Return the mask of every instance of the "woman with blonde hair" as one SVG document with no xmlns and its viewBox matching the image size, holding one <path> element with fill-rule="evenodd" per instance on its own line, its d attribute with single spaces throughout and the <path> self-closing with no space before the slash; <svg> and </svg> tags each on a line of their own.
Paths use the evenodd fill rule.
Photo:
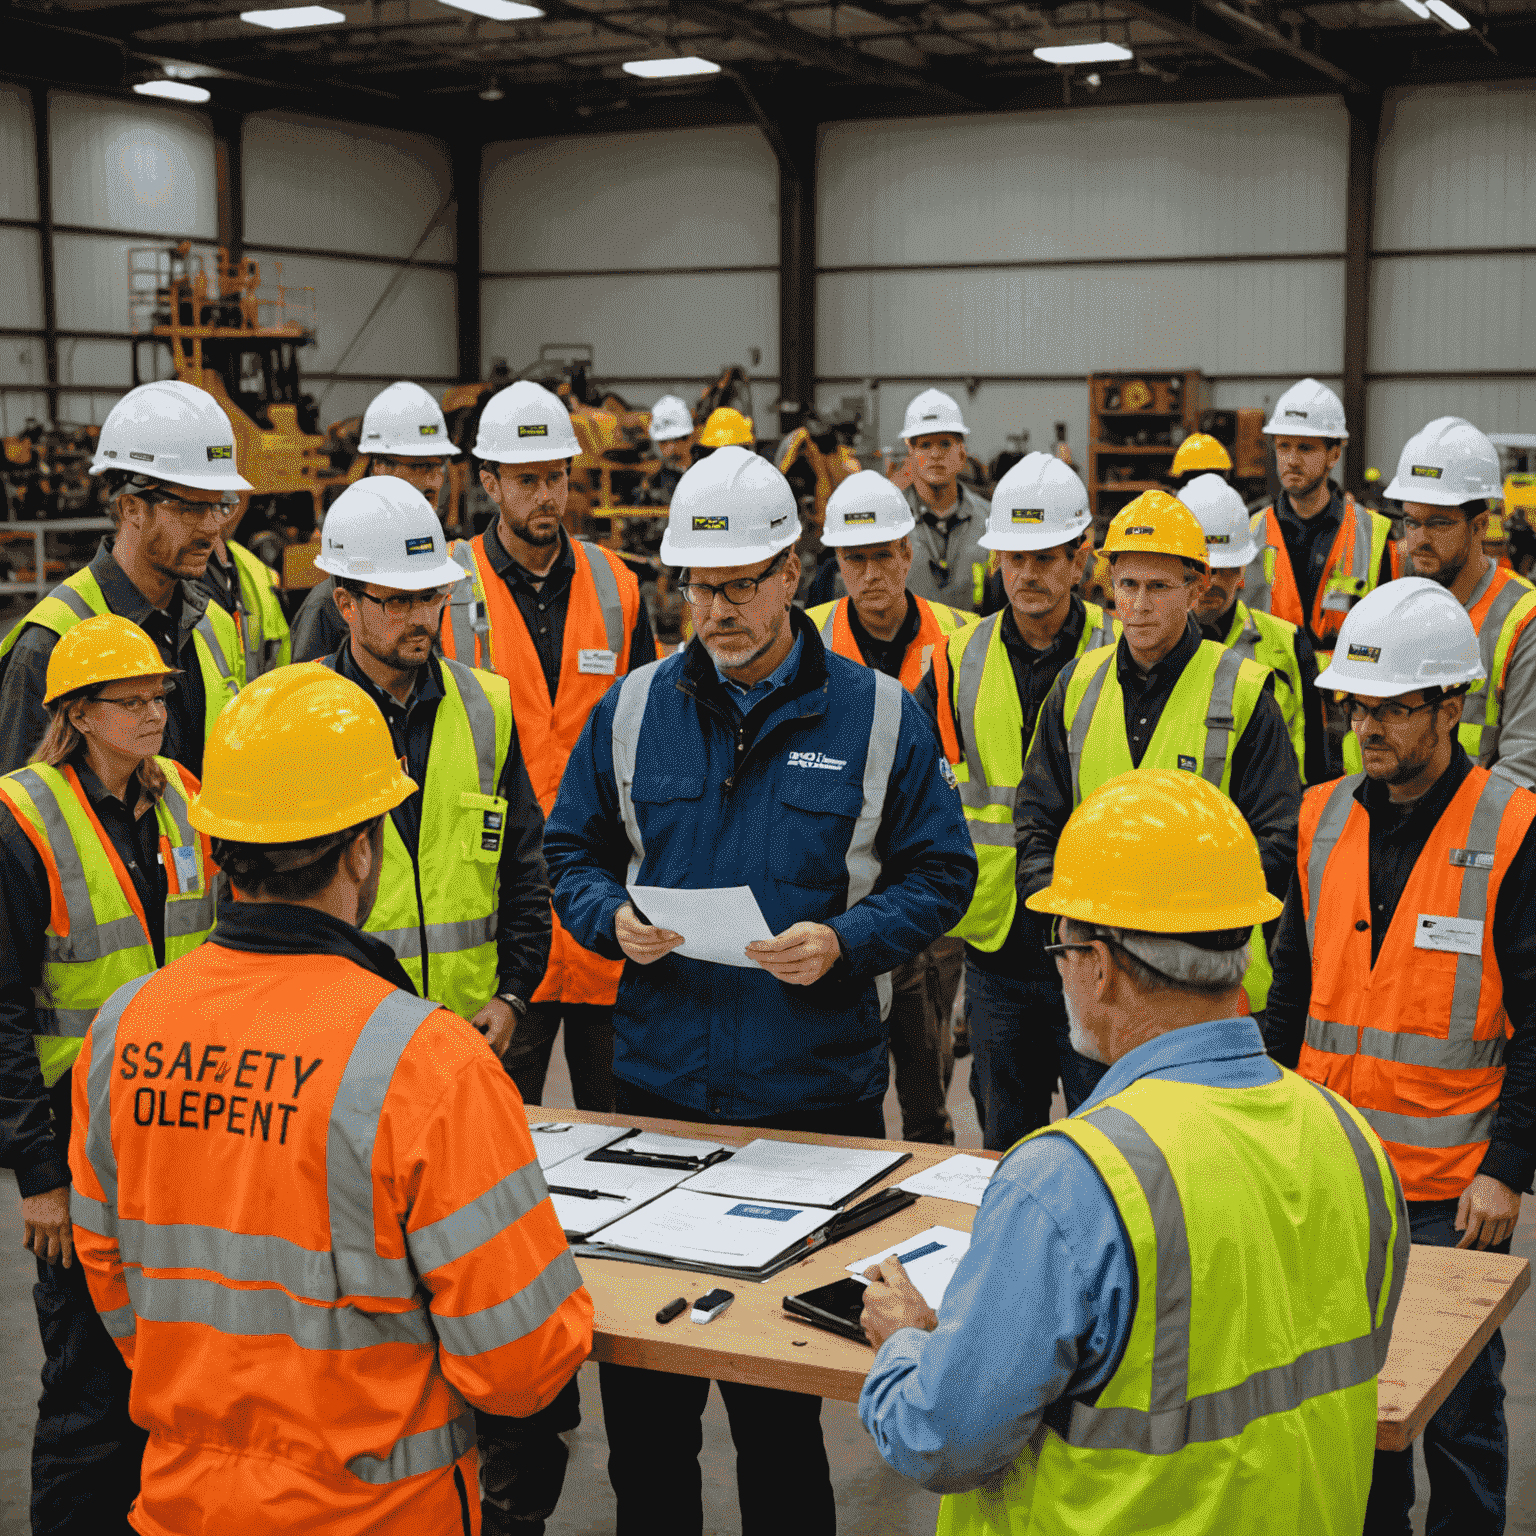
<svg viewBox="0 0 1536 1536">
<path fill-rule="evenodd" d="M 119 1321 L 98 1318 L 74 1255 L 69 1210 L 70 1069 L 97 1008 L 118 988 L 197 946 L 214 925 L 213 867 L 206 839 L 192 829 L 186 812 L 197 778 L 160 752 L 175 675 L 147 634 L 125 618 L 109 614 L 86 619 L 64 634 L 50 656 L 46 680 L 47 732 L 28 766 L 0 777 L 0 1163 L 17 1172 L 27 1248 L 37 1257 L 36 1303 L 46 1358 L 32 1466 L 32 1523 L 36 1530 L 124 1532 L 126 1511 L 137 1493 L 144 1436 L 127 1415 L 129 1375 L 107 1331 Z M 174 1093 L 153 1099 L 163 1117 Z"/>
</svg>

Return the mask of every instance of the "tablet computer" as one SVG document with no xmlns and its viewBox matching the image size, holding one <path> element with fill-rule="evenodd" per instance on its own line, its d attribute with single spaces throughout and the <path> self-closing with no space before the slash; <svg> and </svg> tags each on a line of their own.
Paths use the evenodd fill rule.
<svg viewBox="0 0 1536 1536">
<path fill-rule="evenodd" d="M 860 1319 L 866 1287 L 859 1279 L 849 1277 L 794 1296 L 783 1296 L 782 1304 L 785 1311 L 814 1325 L 862 1343 L 870 1343 L 860 1324 Z"/>
</svg>

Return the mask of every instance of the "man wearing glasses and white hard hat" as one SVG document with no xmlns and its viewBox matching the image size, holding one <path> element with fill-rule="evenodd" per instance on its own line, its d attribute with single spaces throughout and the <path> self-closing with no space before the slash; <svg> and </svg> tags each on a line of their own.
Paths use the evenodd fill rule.
<svg viewBox="0 0 1536 1536">
<path fill-rule="evenodd" d="M 907 407 L 902 429 L 912 479 L 906 495 L 917 524 L 912 536 L 915 556 L 908 584 L 916 595 L 971 612 L 981 611 L 989 555 L 982 543 L 990 503 L 958 479 L 967 459 L 965 439 L 969 432 L 957 401 L 938 389 L 929 389 L 916 396 Z"/>
<path fill-rule="evenodd" d="M 790 484 L 769 461 L 730 445 L 688 470 L 673 498 L 660 558 L 685 570 L 696 636 L 680 653 L 627 675 L 597 703 L 571 756 L 544 836 L 557 916 L 578 942 L 612 958 L 627 957 L 614 1010 L 615 1106 L 620 1113 L 823 1133 L 881 1137 L 887 1080 L 887 974 L 951 928 L 968 902 L 977 869 L 957 797 L 928 723 L 896 678 L 828 652 L 812 623 L 791 605 L 799 574 L 796 503 Z M 601 1378 L 619 1528 L 699 1533 L 702 1522 L 696 1447 L 708 1380 L 603 1364 Z M 815 1397 L 722 1382 L 737 1450 L 737 1480 L 747 1529 L 831 1536 L 835 1513 Z M 774 938 L 744 946 L 740 966 L 675 956 L 683 937 L 645 922 L 625 885 L 701 890 L 748 885 Z"/>
</svg>

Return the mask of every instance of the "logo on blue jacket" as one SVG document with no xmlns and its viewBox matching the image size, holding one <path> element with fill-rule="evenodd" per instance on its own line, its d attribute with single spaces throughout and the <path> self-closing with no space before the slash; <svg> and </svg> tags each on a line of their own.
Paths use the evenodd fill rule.
<svg viewBox="0 0 1536 1536">
<path fill-rule="evenodd" d="M 846 768 L 847 760 L 834 758 L 818 751 L 790 751 L 787 761 L 788 766 L 804 768 L 839 771 Z"/>
</svg>

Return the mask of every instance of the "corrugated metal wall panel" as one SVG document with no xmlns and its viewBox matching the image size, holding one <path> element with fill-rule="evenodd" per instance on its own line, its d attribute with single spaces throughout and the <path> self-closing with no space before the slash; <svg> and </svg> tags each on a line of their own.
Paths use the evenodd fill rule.
<svg viewBox="0 0 1536 1536">
<path fill-rule="evenodd" d="M 248 242 L 313 249 L 341 249 L 361 255 L 406 258 L 451 191 L 451 164 L 445 147 L 425 136 L 277 113 L 248 116 L 243 129 L 244 229 Z M 452 209 L 418 253 L 421 260 L 452 261 L 455 250 Z"/>
<path fill-rule="evenodd" d="M 8 83 L 0 83 L 0 217 L 14 219 L 35 219 L 38 215 L 34 138 L 31 104 L 28 92 L 22 87 Z"/>
<path fill-rule="evenodd" d="M 709 377 L 730 363 L 750 361 L 750 348 L 758 347 L 761 360 L 750 369 L 756 375 L 772 375 L 778 367 L 777 273 L 635 275 L 627 278 L 489 278 L 482 280 L 482 353 L 485 358 L 505 357 L 515 371 L 535 360 L 542 343 L 592 343 L 597 377 Z"/>
<path fill-rule="evenodd" d="M 120 386 L 125 392 L 132 385 L 132 346 L 131 342 L 63 337 L 59 341 L 59 381 L 61 385 L 103 385 Z M 150 349 L 145 348 L 145 362 L 149 359 Z"/>
<path fill-rule="evenodd" d="M 1348 122 L 1341 101 L 1326 99 L 1193 105 L 833 125 L 823 134 L 818 171 L 818 261 L 829 266 L 1327 251 L 1343 249 Z"/>
<path fill-rule="evenodd" d="M 143 239 L 126 239 L 105 235 L 57 234 L 54 239 L 54 252 L 58 323 L 63 330 L 130 332 L 128 296 L 128 251 L 154 242 Z"/>
<path fill-rule="evenodd" d="M 1393 93 L 1388 97 L 1377 176 L 1375 247 L 1385 250 L 1536 245 L 1536 120 L 1536 84 L 1525 82 L 1421 88 Z"/>
<path fill-rule="evenodd" d="M 1381 469 L 1385 480 L 1395 471 L 1398 456 L 1407 439 L 1436 417 L 1459 414 L 1487 432 L 1536 432 L 1536 376 L 1518 380 L 1489 380 L 1377 381 L 1368 386 L 1367 461 Z"/>
<path fill-rule="evenodd" d="M 0 327 L 16 329 L 40 328 L 43 322 L 39 240 L 36 231 L 29 229 L 0 228 L 0 272 L 4 272 L 4 281 L 0 283 Z"/>
<path fill-rule="evenodd" d="M 41 391 L 6 391 L 0 392 L 0 435 L 16 435 L 25 429 L 30 419 L 39 422 L 49 420 L 48 397 Z M 61 420 L 72 419 L 61 415 Z"/>
<path fill-rule="evenodd" d="M 1370 297 L 1370 371 L 1376 373 L 1507 370 L 1536 368 L 1536 256 L 1380 257 L 1372 263 Z"/>
<path fill-rule="evenodd" d="M 186 110 L 113 101 L 65 93 L 49 95 L 53 215 L 58 224 L 210 238 L 216 237 L 217 220 L 213 130 L 205 118 Z"/>
<path fill-rule="evenodd" d="M 760 132 L 748 126 L 496 143 L 486 147 L 482 195 L 482 268 L 487 272 L 588 270 L 778 264 L 777 161 Z"/>
</svg>

